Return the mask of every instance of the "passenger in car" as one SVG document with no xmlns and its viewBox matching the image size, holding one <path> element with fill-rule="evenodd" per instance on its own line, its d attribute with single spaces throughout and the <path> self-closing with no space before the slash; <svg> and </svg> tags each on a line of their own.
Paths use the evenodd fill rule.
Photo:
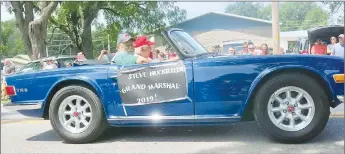
<svg viewBox="0 0 345 154">
<path fill-rule="evenodd" d="M 149 41 L 146 37 L 147 36 L 140 36 L 136 38 L 134 45 L 136 52 L 136 54 L 151 61 L 152 62 L 156 62 L 165 61 L 163 58 L 163 60 L 155 59 L 152 60 L 150 57 L 151 54 L 149 54 L 153 52 L 151 50 L 152 48 L 150 47 L 154 45 L 154 42 Z M 166 61 L 176 61 L 180 59 L 178 58 L 180 57 L 176 56 L 172 58 L 167 60 Z"/>
<path fill-rule="evenodd" d="M 128 65 L 139 64 L 148 63 L 152 61 L 151 59 L 145 58 L 139 55 L 136 55 L 134 51 L 134 38 L 133 38 L 129 35 L 125 33 L 124 34 L 120 34 L 118 35 L 117 46 L 118 51 L 116 55 L 116 56 L 113 57 L 112 62 L 118 65 Z"/>
<path fill-rule="evenodd" d="M 45 70 L 51 69 L 55 69 L 58 68 L 56 64 L 54 62 L 52 58 L 47 58 L 46 62 L 44 62 L 41 60 L 40 62 L 43 67 L 42 69 Z"/>
<path fill-rule="evenodd" d="M 133 46 L 137 49 L 134 50 L 136 50 L 136 54 L 137 54 L 145 58 L 152 60 L 150 57 L 151 53 L 152 53 L 152 49 L 151 46 L 154 45 L 154 42 L 149 41 L 146 36 L 138 36 L 135 41 L 134 43 L 135 45 Z"/>
</svg>

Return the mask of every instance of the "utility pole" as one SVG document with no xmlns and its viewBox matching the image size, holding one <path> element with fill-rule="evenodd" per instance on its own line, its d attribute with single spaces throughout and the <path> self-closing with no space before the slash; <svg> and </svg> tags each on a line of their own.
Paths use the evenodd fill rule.
<svg viewBox="0 0 345 154">
<path fill-rule="evenodd" d="M 273 46 L 273 54 L 279 54 L 280 52 L 280 33 L 279 10 L 279 2 L 277 1 L 273 2 L 272 3 L 272 30 Z"/>
<path fill-rule="evenodd" d="M 110 53 L 110 42 L 109 33 L 108 36 L 108 50 Z"/>
<path fill-rule="evenodd" d="M 1 25 L 2 27 L 1 22 L 1 10 L 2 2 L 0 2 L 0 34 L 1 34 L 1 30 L 2 28 Z M 1 35 L 0 36 L 0 46 L 1 46 L 3 42 L 2 43 L 2 39 Z M 0 69 L 2 69 L 1 67 Z M 1 59 L 1 58 L 0 57 L 0 59 Z"/>
</svg>

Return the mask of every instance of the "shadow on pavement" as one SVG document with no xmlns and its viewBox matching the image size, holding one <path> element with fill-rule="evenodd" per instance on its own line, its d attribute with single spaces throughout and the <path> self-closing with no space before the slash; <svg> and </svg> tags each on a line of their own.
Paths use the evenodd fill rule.
<svg viewBox="0 0 345 154">
<path fill-rule="evenodd" d="M 25 116 L 32 117 L 40 117 L 41 116 L 40 113 L 40 109 L 21 109 L 23 110 L 18 110 L 16 111 Z"/>
<path fill-rule="evenodd" d="M 177 127 L 131 127 L 109 128 L 102 137 L 95 141 L 94 144 L 99 144 L 113 142 L 239 142 L 251 144 L 276 143 L 268 137 L 268 134 L 264 131 L 254 122 L 244 122 L 235 124 L 217 126 Z M 343 141 L 344 139 L 344 118 L 331 118 L 323 132 L 318 136 L 305 144 L 323 143 Z M 29 141 L 61 141 L 60 137 L 52 130 L 51 130 L 26 139 Z"/>
<path fill-rule="evenodd" d="M 27 139 L 27 141 L 62 141 L 60 137 L 56 134 L 54 130 L 51 130 L 47 131 L 43 133 L 36 135 Z"/>
</svg>

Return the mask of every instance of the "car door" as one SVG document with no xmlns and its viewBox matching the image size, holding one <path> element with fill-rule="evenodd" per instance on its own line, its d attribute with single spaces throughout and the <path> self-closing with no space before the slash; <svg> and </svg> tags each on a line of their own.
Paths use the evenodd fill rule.
<svg viewBox="0 0 345 154">
<path fill-rule="evenodd" d="M 203 47 L 192 37 L 188 33 L 178 29 L 173 29 L 165 32 L 169 37 L 175 48 L 179 50 L 180 56 L 185 59 L 192 59 L 193 63 L 194 98 L 193 99 L 194 104 L 195 122 L 198 123 L 212 123 L 238 121 L 239 119 L 238 112 L 243 103 L 242 99 L 247 93 L 242 89 L 249 88 L 242 85 L 251 82 L 247 79 L 251 76 L 247 74 L 245 69 L 246 65 L 234 65 L 234 61 L 228 61 L 229 57 L 216 56 L 215 54 L 209 52 Z M 237 58 L 237 59 L 241 64 L 241 59 Z"/>
<path fill-rule="evenodd" d="M 109 75 L 113 80 L 113 88 L 115 89 L 114 98 L 115 107 L 118 112 L 116 117 L 120 122 L 122 124 L 147 124 L 151 123 L 155 120 L 159 120 L 162 123 L 194 123 L 194 105 L 192 100 L 193 96 L 193 84 L 192 61 L 178 61 L 176 62 L 162 62 L 124 66 L 115 65 L 110 67 L 109 71 Z"/>
</svg>

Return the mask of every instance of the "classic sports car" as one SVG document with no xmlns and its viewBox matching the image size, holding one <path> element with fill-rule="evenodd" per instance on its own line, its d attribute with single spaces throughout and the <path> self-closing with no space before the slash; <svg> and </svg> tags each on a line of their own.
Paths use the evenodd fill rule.
<svg viewBox="0 0 345 154">
<path fill-rule="evenodd" d="M 207 51 L 187 33 L 179 29 L 167 29 L 163 34 L 172 47 L 177 51 L 181 61 L 151 63 L 138 65 L 122 66 L 114 64 L 99 64 L 86 65 L 17 74 L 6 77 L 7 86 L 6 91 L 11 97 L 12 102 L 20 104 L 40 102 L 42 117 L 49 118 L 54 129 L 65 141 L 72 143 L 86 143 L 96 140 L 108 126 L 167 126 L 224 124 L 243 121 L 255 120 L 277 141 L 298 143 L 307 141 L 318 135 L 324 128 L 329 118 L 330 112 L 330 107 L 335 107 L 342 103 L 344 98 L 344 59 L 333 56 L 305 55 L 232 56 L 216 55 Z"/>
</svg>

